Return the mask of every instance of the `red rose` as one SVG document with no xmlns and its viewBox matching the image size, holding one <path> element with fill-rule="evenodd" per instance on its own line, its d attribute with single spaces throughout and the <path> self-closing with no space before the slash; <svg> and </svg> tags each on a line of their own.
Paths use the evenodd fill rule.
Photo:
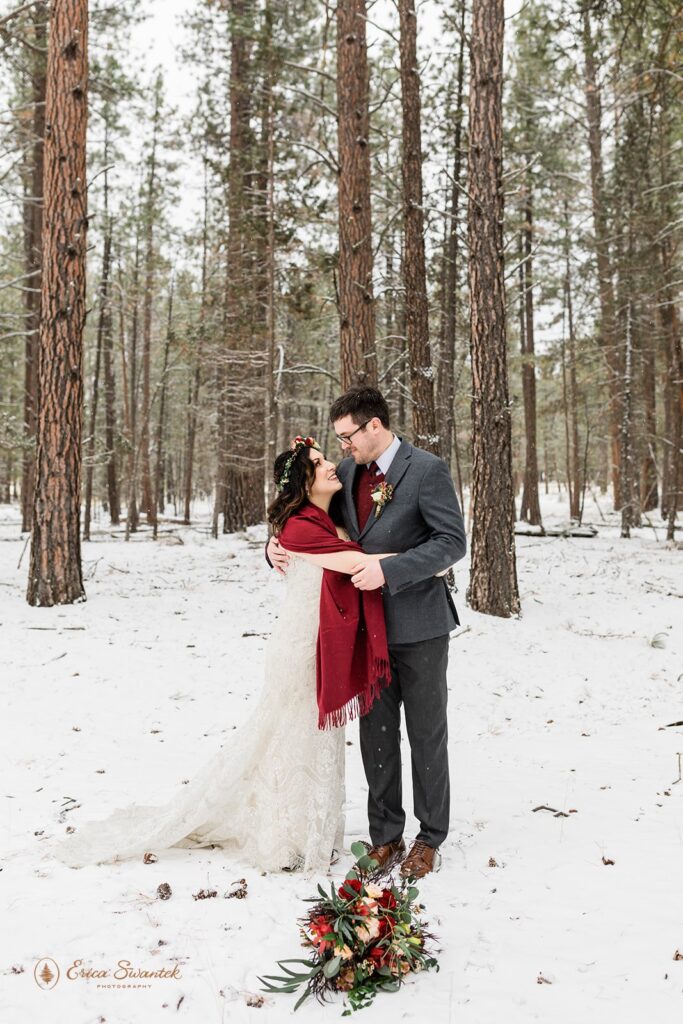
<svg viewBox="0 0 683 1024">
<path fill-rule="evenodd" d="M 380 919 L 380 936 L 383 936 L 389 932 L 393 932 L 394 926 L 394 921 L 391 917 L 383 916 Z"/>
<path fill-rule="evenodd" d="M 385 889 L 377 902 L 382 907 L 388 910 L 393 910 L 396 906 L 396 900 L 390 890 Z"/>
<path fill-rule="evenodd" d="M 359 879 L 351 879 L 345 881 L 339 888 L 338 892 L 339 896 L 347 900 L 352 898 L 361 893 L 362 884 Z"/>
<path fill-rule="evenodd" d="M 381 946 L 375 945 L 370 949 L 369 954 L 370 958 L 374 960 L 377 966 L 381 966 L 385 956 L 387 949 Z"/>
</svg>

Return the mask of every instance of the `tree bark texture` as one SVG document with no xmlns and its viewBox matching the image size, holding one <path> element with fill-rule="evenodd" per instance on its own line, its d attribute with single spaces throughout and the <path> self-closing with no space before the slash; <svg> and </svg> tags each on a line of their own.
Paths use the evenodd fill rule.
<svg viewBox="0 0 683 1024">
<path fill-rule="evenodd" d="M 571 267 L 571 246 L 569 228 L 568 206 L 565 200 L 565 264 L 564 297 L 568 345 L 568 414 L 568 485 L 570 496 L 570 517 L 578 521 L 581 517 L 581 498 L 583 487 L 579 447 L 578 410 L 577 358 L 573 311 L 573 301 Z M 566 387 L 567 370 L 564 350 L 563 353 L 563 378 Z"/>
<path fill-rule="evenodd" d="M 441 449 L 436 420 L 433 371 L 429 333 L 429 316 L 425 260 L 422 167 L 420 80 L 417 62 L 417 22 L 413 0 L 399 0 L 400 38 L 400 65 L 402 100 L 402 175 L 405 249 L 402 267 L 405 299 L 406 330 L 410 367 L 413 437 L 417 446 L 439 454 Z"/>
<path fill-rule="evenodd" d="M 339 304 L 341 375 L 343 389 L 358 383 L 377 384 L 377 363 L 375 345 L 375 306 L 373 294 L 373 263 L 371 197 L 371 170 L 369 136 L 369 77 L 367 55 L 365 0 L 339 0 L 337 7 L 337 59 L 338 159 L 339 168 L 338 207 L 339 239 L 338 297 Z"/>
<path fill-rule="evenodd" d="M 188 381 L 187 402 L 187 421 L 184 451 L 184 465 L 183 488 L 184 509 L 183 520 L 184 524 L 189 525 L 191 521 L 191 506 L 193 487 L 194 461 L 198 413 L 198 404 L 201 381 L 201 370 L 206 330 L 207 269 L 208 257 L 208 219 L 209 207 L 208 172 L 205 160 L 204 169 L 203 217 L 202 239 L 201 288 L 197 350 L 194 356 L 193 372 Z"/>
<path fill-rule="evenodd" d="M 131 532 L 137 532 L 139 520 L 137 478 L 138 478 L 139 447 L 137 423 L 138 383 L 139 282 L 140 278 L 141 246 L 140 226 L 142 203 L 140 194 L 136 224 L 136 232 L 131 294 L 132 310 L 129 361 L 129 398 L 130 420 L 128 470 L 128 484 L 126 508 L 126 540 L 128 540 Z"/>
<path fill-rule="evenodd" d="M 459 252 L 460 248 L 458 233 L 461 187 L 463 122 L 464 118 L 465 24 L 466 5 L 462 3 L 459 33 L 460 38 L 457 69 L 452 181 L 444 258 L 441 337 L 441 355 L 439 373 L 439 382 L 441 427 L 440 427 L 442 455 L 452 467 L 455 458 L 461 502 L 463 497 L 455 417 L 456 384 L 455 375 L 456 343 L 458 304 L 457 298 L 460 274 Z"/>
<path fill-rule="evenodd" d="M 524 330 L 521 334 L 522 344 L 522 378 L 525 430 L 525 466 L 520 518 L 534 525 L 542 525 L 538 486 L 536 379 L 535 366 L 533 276 L 533 194 L 529 172 L 524 186 L 523 221 L 523 261 L 521 267 L 522 289 L 522 315 L 524 319 Z M 526 161 L 530 162 L 532 154 L 526 154 Z"/>
<path fill-rule="evenodd" d="M 255 7 L 253 0 L 232 0 L 230 8 L 230 160 L 228 172 L 228 226 L 225 313 L 227 343 L 219 373 L 219 414 L 223 422 L 219 434 L 219 461 L 216 492 L 217 509 L 223 513 L 223 532 L 233 532 L 263 520 L 263 472 L 261 459 L 254 460 L 254 434 L 262 432 L 261 402 L 254 397 L 263 393 L 263 331 L 256 322 L 264 320 L 257 301 L 259 286 L 255 283 L 256 269 L 253 214 L 256 177 L 253 171 L 255 144 L 250 122 L 253 104 L 251 67 L 252 63 L 252 41 Z"/>
<path fill-rule="evenodd" d="M 102 286 L 103 315 L 103 352 L 104 374 L 105 426 L 105 445 L 107 453 L 107 493 L 111 525 L 118 525 L 120 520 L 120 507 L 116 452 L 116 384 L 114 371 L 113 320 L 109 283 L 111 274 L 112 226 L 110 222 L 105 239 L 105 251 L 107 256 L 103 264 L 107 267 L 106 284 Z"/>
<path fill-rule="evenodd" d="M 621 360 L 617 343 L 615 305 L 612 270 L 609 247 L 609 231 L 607 217 L 602 149 L 601 103 L 594 56 L 594 47 L 589 13 L 586 8 L 583 13 L 584 67 L 585 71 L 584 86 L 588 124 L 588 139 L 590 158 L 592 206 L 599 294 L 600 317 L 599 340 L 604 352 L 608 375 L 609 413 L 609 426 L 611 450 L 611 475 L 613 486 L 614 509 L 621 508 L 620 480 L 620 440 L 623 417 L 621 402 Z"/>
<path fill-rule="evenodd" d="M 100 374 L 102 359 L 102 342 L 108 283 L 108 265 L 110 257 L 110 246 L 105 238 L 105 246 L 102 275 L 100 283 L 100 305 L 96 341 L 95 363 L 92 384 L 88 426 L 84 446 L 86 459 L 83 520 L 83 540 L 90 541 L 90 535 L 93 489 L 93 483 L 96 455 L 96 438 L 97 418 L 100 384 Z"/>
<path fill-rule="evenodd" d="M 30 150 L 30 171 L 27 185 L 30 193 L 27 198 L 25 212 L 26 271 L 28 275 L 25 297 L 26 325 L 24 392 L 24 446 L 22 464 L 22 531 L 31 530 L 35 481 L 35 440 L 39 398 L 38 391 L 38 360 L 42 280 L 42 240 L 46 69 L 44 55 L 38 51 L 46 45 L 48 11 L 40 6 L 31 12 L 35 33 L 36 50 L 32 51 L 33 66 L 32 87 L 33 118 L 32 122 L 33 144 Z"/>
<path fill-rule="evenodd" d="M 640 501 L 642 512 L 648 512 L 658 507 L 659 499 L 656 454 L 657 431 L 656 414 L 656 350 L 650 338 L 642 338 L 640 355 L 642 371 L 642 384 L 644 407 L 644 427 L 643 450 L 640 467 Z"/>
<path fill-rule="evenodd" d="M 163 443 L 168 371 L 169 360 L 171 345 L 174 339 L 173 322 L 173 280 L 171 282 L 168 304 L 168 316 L 166 338 L 165 342 L 159 402 L 155 449 L 154 497 L 155 513 L 153 528 L 153 537 L 157 540 L 159 514 L 163 513 L 165 506 L 162 473 L 164 458 Z"/>
<path fill-rule="evenodd" d="M 37 445 L 32 544 L 27 596 L 29 604 L 44 606 L 70 603 L 85 598 L 81 571 L 80 526 L 81 448 L 83 392 L 82 347 L 86 307 L 86 252 L 87 216 L 86 143 L 88 64 L 88 0 L 55 0 L 52 9 L 47 65 L 44 182 L 43 269 L 39 361 L 40 406 L 37 427 Z"/>
<path fill-rule="evenodd" d="M 156 79 L 151 147 L 148 169 L 145 220 L 145 247 L 143 301 L 142 404 L 142 419 L 140 437 L 140 456 L 142 505 L 148 523 L 154 523 L 156 515 L 152 477 L 150 447 L 151 421 L 151 361 L 152 309 L 155 275 L 155 230 L 157 187 L 157 150 L 161 116 L 161 77 Z"/>
<path fill-rule="evenodd" d="M 473 0 L 470 72 L 470 118 L 468 236 L 470 251 L 470 340 L 473 388 L 472 411 L 473 439 L 471 570 L 468 599 L 473 610 L 505 617 L 520 613 L 514 542 L 514 500 L 511 459 L 511 418 L 508 391 L 503 250 L 502 93 L 504 13 L 502 0 Z"/>
</svg>

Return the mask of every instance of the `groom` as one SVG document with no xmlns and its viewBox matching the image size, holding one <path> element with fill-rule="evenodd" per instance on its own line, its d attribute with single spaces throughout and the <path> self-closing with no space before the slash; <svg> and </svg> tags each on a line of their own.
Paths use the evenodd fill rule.
<svg viewBox="0 0 683 1024">
<path fill-rule="evenodd" d="M 361 751 L 368 787 L 368 810 L 371 845 L 368 853 L 384 868 L 402 860 L 400 875 L 419 878 L 438 867 L 437 850 L 448 834 L 450 799 L 447 736 L 447 672 L 449 633 L 460 621 L 444 578 L 436 575 L 466 555 L 466 541 L 463 519 L 449 470 L 442 459 L 401 439 L 391 431 L 387 403 L 377 388 L 357 385 L 340 396 L 331 407 L 330 418 L 345 455 L 336 471 L 343 484 L 343 519 L 350 538 L 360 543 L 366 553 L 397 552 L 395 556 L 378 560 L 364 560 L 362 554 L 352 581 L 361 591 L 382 588 L 392 679 L 368 714 L 359 719 Z M 421 827 L 407 857 L 403 834 L 406 816 L 402 804 L 400 709 L 402 703 L 411 750 L 414 810 Z M 289 556 L 272 537 L 266 550 L 271 563 L 283 572 Z"/>
</svg>

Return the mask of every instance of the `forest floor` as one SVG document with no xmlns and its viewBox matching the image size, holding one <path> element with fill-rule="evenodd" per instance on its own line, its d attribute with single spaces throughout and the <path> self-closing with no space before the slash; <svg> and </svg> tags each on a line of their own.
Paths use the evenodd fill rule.
<svg viewBox="0 0 683 1024">
<path fill-rule="evenodd" d="M 417 976 L 361 1013 L 364 1024 L 394 1020 L 451 1024 L 570 1024 L 675 1024 L 683 1011 L 683 726 L 682 552 L 664 542 L 665 529 L 638 529 L 630 541 L 620 539 L 617 524 L 601 522 L 595 538 L 517 537 L 517 560 L 523 611 L 521 619 L 501 620 L 474 613 L 466 606 L 467 560 L 455 567 L 461 626 L 450 639 L 449 712 L 452 810 L 442 869 L 419 884 L 426 915 L 439 939 L 441 970 Z M 167 522 L 157 544 L 143 531 L 127 544 L 102 526 L 83 550 L 88 601 L 69 607 L 33 609 L 24 602 L 28 558 L 15 513 L 0 508 L 0 591 L 2 827 L 0 870 L 0 1019 L 3 1024 L 154 1024 L 175 1019 L 198 1024 L 290 1020 L 296 996 L 267 996 L 259 1009 L 247 1004 L 280 958 L 302 956 L 296 923 L 316 885 L 295 874 L 263 874 L 229 861 L 220 849 L 158 851 L 157 863 L 128 862 L 73 870 L 44 856 L 46 839 L 130 801 L 163 804 L 246 716 L 261 684 L 264 650 L 282 592 L 282 582 L 263 561 L 264 527 L 211 540 L 206 517 L 190 528 Z M 352 862 L 350 843 L 366 836 L 366 791 L 355 724 L 347 729 L 347 849 L 329 877 L 341 881 Z M 99 988 L 97 980 L 68 980 L 63 972 L 77 959 L 96 969 L 115 970 L 120 959 L 147 970 L 180 965 L 181 978 L 152 980 L 148 988 Z M 340 996 L 324 1008 L 307 1001 L 294 1016 L 301 1023 L 338 1019 L 344 1007 Z M 42 957 L 53 957 L 63 973 L 54 989 L 41 990 L 31 975 Z M 564 506 L 553 494 L 542 498 L 546 522 L 561 522 Z M 409 751 L 404 739 L 404 792 L 410 809 Z M 223 899 L 243 877 L 249 889 L 245 899 Z M 155 890 L 168 881 L 174 896 L 161 902 Z M 218 890 L 216 899 L 192 899 L 201 888 Z M 410 815 L 406 839 L 418 830 Z"/>
</svg>

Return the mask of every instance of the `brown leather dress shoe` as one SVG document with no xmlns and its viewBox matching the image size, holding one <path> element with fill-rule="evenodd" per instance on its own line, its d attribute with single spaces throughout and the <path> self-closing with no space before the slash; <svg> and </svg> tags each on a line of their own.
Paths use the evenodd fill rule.
<svg viewBox="0 0 683 1024">
<path fill-rule="evenodd" d="M 403 878 L 420 878 L 428 873 L 439 869 L 441 862 L 441 856 L 436 848 L 431 847 L 422 840 L 416 839 L 412 845 L 410 851 L 398 871 Z"/>
<path fill-rule="evenodd" d="M 368 855 L 375 860 L 380 868 L 389 868 L 399 861 L 405 854 L 406 850 L 405 841 L 401 838 L 390 843 L 373 846 L 368 846 Z"/>
</svg>

